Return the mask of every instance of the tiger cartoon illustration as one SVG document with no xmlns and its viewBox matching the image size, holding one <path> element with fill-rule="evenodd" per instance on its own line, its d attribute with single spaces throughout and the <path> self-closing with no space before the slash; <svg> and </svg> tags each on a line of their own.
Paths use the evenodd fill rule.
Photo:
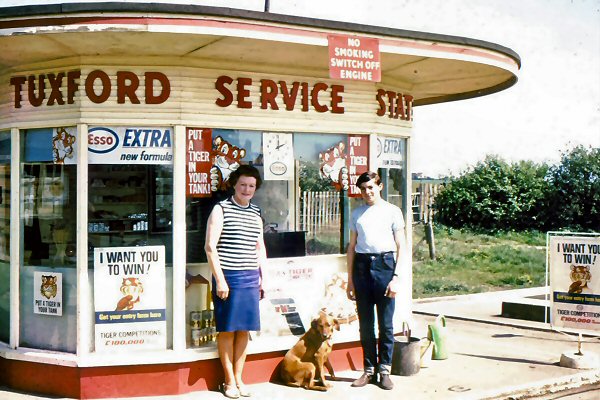
<svg viewBox="0 0 600 400">
<path fill-rule="evenodd" d="M 321 178 L 331 180 L 337 190 L 343 189 L 347 191 L 349 182 L 348 179 L 347 156 L 345 153 L 345 146 L 343 142 L 339 142 L 337 145 L 330 148 L 323 152 L 319 153 L 319 159 L 320 165 L 319 174 Z"/>
<path fill-rule="evenodd" d="M 591 275 L 589 266 L 585 266 L 581 265 L 577 266 L 575 265 L 571 265 L 571 269 L 570 276 L 572 283 L 569 288 L 568 293 L 573 294 L 578 294 L 582 293 L 584 289 L 588 288 L 588 284 L 591 280 Z"/>
<path fill-rule="evenodd" d="M 241 159 L 246 155 L 246 150 L 235 146 L 225 140 L 221 136 L 217 136 L 213 141 L 211 156 L 213 157 L 213 165 L 210 170 L 211 186 L 211 191 L 224 190 L 226 189 L 226 183 L 231 173 L 239 167 Z"/>
<path fill-rule="evenodd" d="M 116 311 L 130 310 L 134 308 L 134 305 L 140 301 L 140 297 L 143 292 L 143 286 L 141 281 L 137 278 L 133 277 L 123 278 L 120 290 L 124 296 L 119 300 L 115 310 Z"/>
<path fill-rule="evenodd" d="M 65 158 L 72 158 L 74 153 L 74 146 L 76 139 L 76 137 L 68 132 L 66 128 L 56 128 L 56 132 L 52 139 L 53 153 L 53 162 L 56 164 L 64 164 Z"/>
<path fill-rule="evenodd" d="M 356 307 L 354 303 L 348 299 L 346 295 L 347 281 L 347 273 L 335 273 L 327 284 L 325 290 L 325 296 L 322 302 L 321 311 L 337 319 L 340 324 L 349 324 L 358 319 Z"/>
<path fill-rule="evenodd" d="M 42 280 L 40 290 L 41 294 L 48 299 L 54 298 L 57 294 L 57 276 L 49 275 L 41 275 Z"/>
</svg>

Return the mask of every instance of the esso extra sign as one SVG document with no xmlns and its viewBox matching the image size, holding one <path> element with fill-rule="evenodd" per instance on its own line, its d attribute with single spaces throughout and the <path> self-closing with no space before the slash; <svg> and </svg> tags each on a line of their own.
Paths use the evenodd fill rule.
<svg viewBox="0 0 600 400">
<path fill-rule="evenodd" d="M 118 146 L 119 142 L 119 138 L 117 134 L 113 131 L 107 128 L 103 127 L 97 127 L 89 130 L 88 135 L 88 150 L 93 153 L 102 154 L 110 152 Z"/>
</svg>

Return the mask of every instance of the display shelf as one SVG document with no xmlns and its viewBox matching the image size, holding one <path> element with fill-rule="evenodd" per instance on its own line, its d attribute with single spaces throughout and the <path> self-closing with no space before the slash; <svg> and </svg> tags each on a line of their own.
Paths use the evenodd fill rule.
<svg viewBox="0 0 600 400">
<path fill-rule="evenodd" d="M 146 235 L 148 231 L 148 191 L 147 187 L 148 175 L 147 166 L 133 166 L 110 165 L 106 166 L 96 166 L 90 170 L 90 176 L 89 197 L 91 206 L 88 221 L 88 234 L 97 237 L 118 237 L 122 235 L 131 236 L 138 234 Z"/>
<path fill-rule="evenodd" d="M 88 231 L 89 234 L 96 234 L 100 235 L 105 234 L 112 234 L 131 233 L 143 233 L 149 231 L 146 229 L 141 229 L 139 230 L 119 230 L 99 231 Z"/>
</svg>

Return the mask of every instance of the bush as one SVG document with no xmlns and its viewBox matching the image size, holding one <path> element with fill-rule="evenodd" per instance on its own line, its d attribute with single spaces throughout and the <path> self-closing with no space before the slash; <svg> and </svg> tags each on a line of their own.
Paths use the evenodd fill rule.
<svg viewBox="0 0 600 400">
<path fill-rule="evenodd" d="M 570 229 L 580 231 L 600 231 L 600 148 L 586 148 L 582 146 L 578 146 L 562 154 L 561 164 L 551 167 L 548 176 L 549 187 L 546 204 L 543 211 L 546 229 Z"/>
<path fill-rule="evenodd" d="M 523 161 L 513 164 L 509 164 L 495 156 L 488 156 L 484 161 L 479 163 L 471 170 L 452 180 L 442 192 L 437 195 L 435 200 L 436 220 L 441 223 L 450 227 L 492 231 L 517 229 L 522 230 L 533 229 L 539 226 L 539 210 L 546 199 L 547 183 L 544 179 L 548 171 L 547 165 L 543 164 L 539 165 L 529 161 Z"/>
</svg>

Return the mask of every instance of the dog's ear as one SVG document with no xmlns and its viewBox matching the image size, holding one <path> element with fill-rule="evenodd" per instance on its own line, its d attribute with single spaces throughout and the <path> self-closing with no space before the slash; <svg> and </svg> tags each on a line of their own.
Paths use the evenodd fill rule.
<svg viewBox="0 0 600 400">
<path fill-rule="evenodd" d="M 336 319 L 334 319 L 333 322 L 335 329 L 335 330 L 339 331 L 340 329 L 340 325 L 338 320 Z"/>
<path fill-rule="evenodd" d="M 316 329 L 318 328 L 319 319 L 317 318 L 316 318 L 311 321 L 311 328 Z"/>
</svg>

